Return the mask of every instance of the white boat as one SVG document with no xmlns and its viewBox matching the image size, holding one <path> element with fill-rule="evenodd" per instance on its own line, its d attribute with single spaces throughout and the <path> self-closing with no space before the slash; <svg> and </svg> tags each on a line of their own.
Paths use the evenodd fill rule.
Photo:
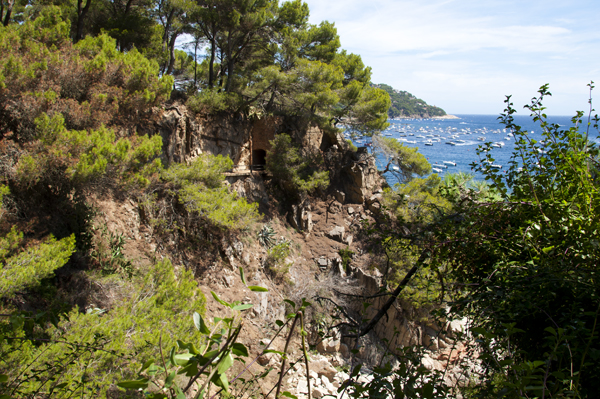
<svg viewBox="0 0 600 399">
<path fill-rule="evenodd" d="M 445 143 L 453 146 L 456 146 L 456 143 L 451 141 L 449 142 L 447 142 Z"/>
<path fill-rule="evenodd" d="M 443 171 L 442 169 L 436 168 L 432 168 L 432 171 L 436 173 L 442 173 Z"/>
<path fill-rule="evenodd" d="M 446 165 L 434 164 L 433 163 L 432 168 L 445 169 L 447 169 L 447 166 Z"/>
<path fill-rule="evenodd" d="M 457 165 L 456 162 L 450 161 L 443 161 L 443 164 L 455 166 Z"/>
<path fill-rule="evenodd" d="M 485 141 L 487 139 L 484 137 L 478 137 L 477 140 L 481 141 Z"/>
<path fill-rule="evenodd" d="M 425 145 L 429 146 L 433 146 L 433 142 L 429 141 L 428 141 L 424 143 Z"/>
<path fill-rule="evenodd" d="M 496 164 L 490 164 L 491 169 L 492 168 L 501 169 L 502 167 L 502 165 Z"/>
</svg>

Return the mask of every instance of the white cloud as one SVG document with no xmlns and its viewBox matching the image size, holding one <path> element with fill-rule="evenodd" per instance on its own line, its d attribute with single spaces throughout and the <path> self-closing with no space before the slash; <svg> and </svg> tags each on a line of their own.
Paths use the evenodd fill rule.
<svg viewBox="0 0 600 399">
<path fill-rule="evenodd" d="M 422 0 L 418 1 L 373 0 L 368 2 L 361 0 L 308 0 L 312 23 L 328 20 L 336 23 L 343 47 L 362 56 L 365 63 L 373 67 L 373 82 L 390 84 L 396 88 L 409 91 L 428 102 L 455 113 L 496 113 L 502 109 L 504 95 L 514 93 L 515 105 L 528 102 L 541 84 L 550 83 L 552 88 L 556 88 L 551 111 L 557 114 L 571 114 L 574 109 L 585 104 L 571 105 L 570 101 L 579 100 L 587 82 L 598 77 L 600 61 L 600 35 L 592 22 L 580 21 L 582 8 L 587 16 L 597 14 L 600 6 L 593 1 L 577 0 L 566 5 L 560 1 L 522 2 L 516 0 L 492 1 L 461 0 L 453 1 Z"/>
</svg>

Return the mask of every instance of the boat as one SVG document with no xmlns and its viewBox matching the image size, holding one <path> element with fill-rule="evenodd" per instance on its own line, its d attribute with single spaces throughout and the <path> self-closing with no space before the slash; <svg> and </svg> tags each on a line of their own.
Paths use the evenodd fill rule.
<svg viewBox="0 0 600 399">
<path fill-rule="evenodd" d="M 456 146 L 456 143 L 451 141 L 449 142 L 447 142 L 445 143 L 453 146 Z"/>
<path fill-rule="evenodd" d="M 428 142 L 427 140 L 424 144 L 428 146 L 433 146 L 433 143 L 430 139 Z"/>
<path fill-rule="evenodd" d="M 436 168 L 432 168 L 432 171 L 436 173 L 442 173 L 443 171 L 442 169 Z"/>
<path fill-rule="evenodd" d="M 457 165 L 456 162 L 450 161 L 443 161 L 443 164 L 455 166 Z"/>
<path fill-rule="evenodd" d="M 490 164 L 490 166 L 491 168 L 500 169 L 502 168 L 502 165 L 496 164 Z"/>
<path fill-rule="evenodd" d="M 478 137 L 477 140 L 481 141 L 485 141 L 486 138 L 484 137 Z"/>
<path fill-rule="evenodd" d="M 447 169 L 447 166 L 446 165 L 434 164 L 433 163 L 432 168 L 445 169 Z"/>
</svg>

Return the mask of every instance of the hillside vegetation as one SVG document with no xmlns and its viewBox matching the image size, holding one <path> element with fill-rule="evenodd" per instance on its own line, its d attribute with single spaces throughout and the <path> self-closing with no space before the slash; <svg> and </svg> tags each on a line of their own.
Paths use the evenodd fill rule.
<svg viewBox="0 0 600 399">
<path fill-rule="evenodd" d="M 391 105 L 388 111 L 388 118 L 394 118 L 398 117 L 405 118 L 428 118 L 436 116 L 445 116 L 446 112 L 442 109 L 436 106 L 428 105 L 425 101 L 418 98 L 406 91 L 397 90 L 386 84 L 376 84 L 375 87 L 385 90 L 389 94 L 391 101 Z"/>
<path fill-rule="evenodd" d="M 514 162 L 505 172 L 492 168 L 493 148 L 486 144 L 479 149 L 484 184 L 465 174 L 439 179 L 421 153 L 376 134 L 385 127 L 390 100 L 387 89 L 371 86 L 371 71 L 358 56 L 344 51 L 333 23 L 308 24 L 309 7 L 299 0 L 282 3 L 270 0 L 153 1 L 84 0 L 73 2 L 1 1 L 0 14 L 0 398 L 136 398 L 267 397 L 293 397 L 294 379 L 283 382 L 284 375 L 302 369 L 309 393 L 313 350 L 347 349 L 338 367 L 347 373 L 339 388 L 352 398 L 378 397 L 461 398 L 597 397 L 600 350 L 598 327 L 600 307 L 597 260 L 600 256 L 598 174 L 598 116 L 577 113 L 570 128 L 547 124 L 543 104 L 550 90 L 544 85 L 527 108 L 542 130 L 543 141 L 534 139 L 513 122 L 514 109 L 509 97 L 501 121 L 515 136 Z M 234 121 L 250 131 L 256 121 L 289 123 L 270 142 L 265 175 L 251 172 L 242 190 L 224 179 L 234 162 L 228 157 L 190 148 L 184 163 L 168 162 L 168 138 L 159 131 L 166 109 L 189 110 L 196 120 Z M 373 155 L 335 143 L 340 123 L 354 131 L 376 135 L 377 149 L 402 184 L 381 189 Z M 387 340 L 374 363 L 360 357 L 378 325 L 389 322 L 392 309 L 406 326 L 402 348 Z M 321 135 L 319 143 L 310 147 L 291 133 L 293 121 L 305 121 L 303 134 Z M 194 38 L 189 54 L 175 49 L 174 41 L 185 32 Z M 377 275 L 367 296 L 355 278 L 367 276 L 359 266 Z M 320 246 L 335 256 L 313 259 Z M 326 364 L 317 378 L 326 385 L 323 372 L 339 372 Z M 262 370 L 244 374 L 256 360 Z M 464 330 L 451 328 L 455 320 L 464 320 Z M 263 342 L 279 340 L 276 351 Z M 208 54 L 197 54 L 206 45 Z"/>
</svg>

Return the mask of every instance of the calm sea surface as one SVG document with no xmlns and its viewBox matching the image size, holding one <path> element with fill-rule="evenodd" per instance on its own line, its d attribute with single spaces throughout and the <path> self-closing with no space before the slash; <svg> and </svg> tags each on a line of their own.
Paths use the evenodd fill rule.
<svg viewBox="0 0 600 399">
<path fill-rule="evenodd" d="M 493 148 L 492 153 L 495 165 L 502 166 L 502 170 L 507 169 L 509 161 L 514 149 L 514 139 L 499 121 L 497 115 L 455 115 L 461 119 L 442 120 L 420 119 L 390 120 L 390 128 L 381 133 L 385 136 L 394 138 L 408 146 L 418 148 L 419 152 L 423 154 L 437 171 L 432 172 L 442 176 L 449 172 L 464 172 L 473 173 L 477 179 L 483 179 L 482 174 L 475 174 L 470 164 L 480 162 L 476 152 L 477 147 L 485 142 L 493 142 L 503 144 L 503 146 Z M 541 128 L 527 116 L 514 116 L 516 124 L 521 126 L 523 130 L 527 130 L 532 137 L 541 139 Z M 573 125 L 569 116 L 550 116 L 547 121 L 558 124 L 565 129 Z M 353 140 L 356 146 L 368 146 L 371 138 L 359 138 Z M 397 180 L 392 173 L 387 173 L 386 178 L 392 186 Z M 385 169 L 385 161 L 382 157 L 378 157 L 378 168 Z M 449 162 L 454 162 L 457 166 L 452 166 Z M 432 145 L 424 144 L 430 140 Z M 446 143 L 452 141 L 455 145 Z"/>
</svg>

